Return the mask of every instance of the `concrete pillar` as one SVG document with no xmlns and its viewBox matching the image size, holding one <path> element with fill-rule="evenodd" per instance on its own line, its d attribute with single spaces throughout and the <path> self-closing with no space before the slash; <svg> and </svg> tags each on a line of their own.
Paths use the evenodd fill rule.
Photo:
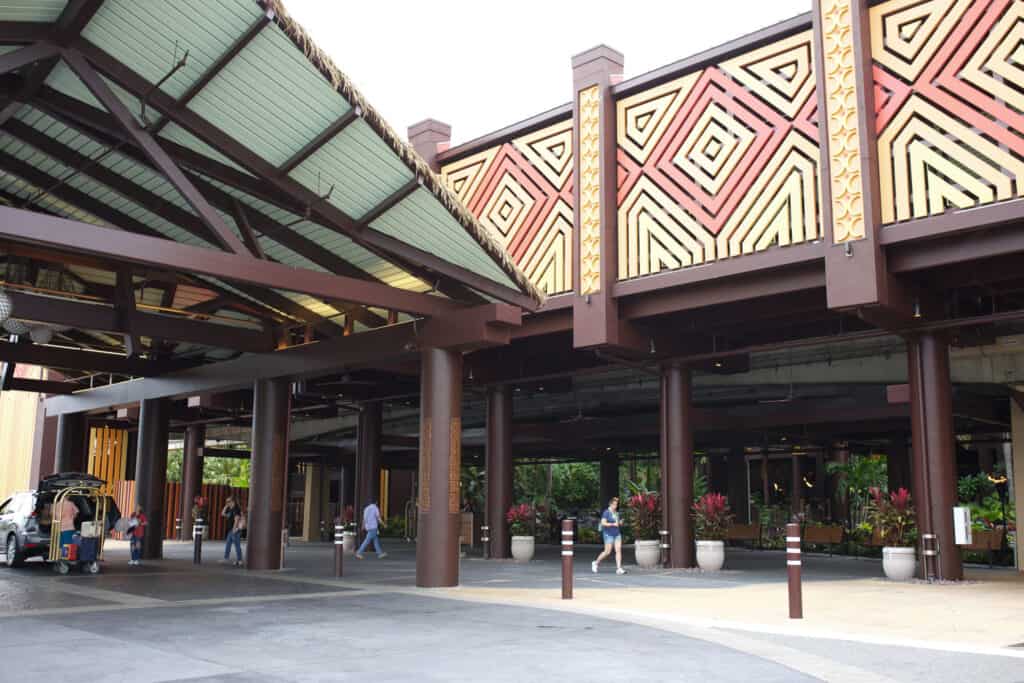
<svg viewBox="0 0 1024 683">
<path fill-rule="evenodd" d="M 957 504 L 955 451 L 952 406 L 952 388 L 949 363 L 948 342 L 937 334 L 927 333 L 909 338 L 907 342 L 911 400 L 913 496 L 916 504 L 918 528 L 921 534 L 936 534 L 937 540 L 939 577 L 946 580 L 959 580 L 963 578 L 962 560 L 953 536 L 952 508 Z"/>
<path fill-rule="evenodd" d="M 304 483 L 303 528 L 301 539 L 308 542 L 320 540 L 320 529 L 322 506 L 322 480 L 324 476 L 324 467 L 319 463 L 309 463 L 305 464 Z"/>
<path fill-rule="evenodd" d="M 906 434 L 901 433 L 893 436 L 889 443 L 887 451 L 887 469 L 888 491 L 895 491 L 901 488 L 911 489 L 911 474 L 910 459 Z"/>
<path fill-rule="evenodd" d="M 184 539 L 191 538 L 193 522 L 192 509 L 195 497 L 200 495 L 202 483 L 204 461 L 202 452 L 205 444 L 206 425 L 191 425 L 186 428 L 185 434 L 182 470 L 182 489 L 180 517 L 182 521 L 182 535 Z M 207 511 L 210 515 L 216 511 Z"/>
<path fill-rule="evenodd" d="M 58 416 L 54 463 L 53 472 L 82 472 L 86 469 L 85 450 L 87 441 L 86 434 L 86 417 L 84 413 L 66 413 Z"/>
<path fill-rule="evenodd" d="M 382 419 L 382 403 L 366 403 L 361 406 L 358 418 L 355 475 L 356 500 L 354 512 L 357 523 L 361 524 L 362 509 L 372 500 L 379 498 L 381 466 L 380 462 Z M 359 534 L 363 533 L 360 527 Z"/>
<path fill-rule="evenodd" d="M 136 505 L 141 506 L 148 520 L 142 551 L 142 558 L 147 560 L 162 559 L 163 528 L 167 463 L 167 452 L 169 436 L 169 401 L 165 399 L 149 399 L 141 402 L 140 407 L 135 477 L 135 495 Z"/>
<path fill-rule="evenodd" d="M 732 511 L 738 522 L 748 522 L 749 506 L 749 493 L 747 489 L 747 478 L 745 454 L 742 449 L 736 449 L 729 453 L 725 458 L 727 470 L 727 496 Z"/>
<path fill-rule="evenodd" d="M 290 382 L 286 379 L 256 380 L 254 387 L 248 533 L 247 568 L 255 570 L 276 570 L 281 568 L 282 558 L 281 538 L 283 529 L 290 414 Z"/>
<path fill-rule="evenodd" d="M 694 567 L 695 555 L 693 522 L 690 510 L 692 503 L 694 460 L 690 370 L 678 364 L 669 364 L 662 368 L 663 405 L 661 430 L 665 449 L 664 462 L 666 466 L 663 506 L 667 511 L 669 538 L 669 566 L 675 568 Z"/>
<path fill-rule="evenodd" d="M 1012 484 L 1011 489 L 1017 515 L 1019 530 L 1022 512 L 1024 508 L 1024 403 L 1014 398 L 1010 400 L 1012 433 L 1012 454 L 1008 475 Z M 1018 530 L 1016 547 L 1017 559 L 1016 565 L 1019 572 L 1024 572 L 1024 539 Z"/>
<path fill-rule="evenodd" d="M 621 495 L 621 490 L 619 472 L 619 455 L 613 452 L 602 455 L 600 462 L 599 478 L 600 502 L 602 509 L 607 506 L 608 502 L 612 497 Z"/>
<path fill-rule="evenodd" d="M 512 504 L 513 496 L 513 480 L 512 423 L 513 402 L 511 388 L 506 385 L 488 387 L 486 424 L 487 434 L 485 460 L 487 482 L 486 523 L 489 528 L 490 556 L 495 559 L 510 558 L 510 535 L 505 520 L 505 514 Z"/>
<path fill-rule="evenodd" d="M 461 438 L 462 356 L 458 351 L 428 347 L 422 350 L 419 474 L 418 528 L 416 570 L 417 587 L 447 587 L 459 585 L 459 550 Z"/>
</svg>

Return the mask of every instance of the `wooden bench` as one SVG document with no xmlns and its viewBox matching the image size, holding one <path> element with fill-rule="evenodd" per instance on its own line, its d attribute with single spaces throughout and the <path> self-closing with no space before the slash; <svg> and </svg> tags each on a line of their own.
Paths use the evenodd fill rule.
<svg viewBox="0 0 1024 683">
<path fill-rule="evenodd" d="M 835 546 L 842 542 L 844 530 L 842 526 L 838 525 L 827 525 L 825 526 L 807 526 L 803 528 L 802 542 L 806 544 L 811 544 L 828 545 L 829 549 L 829 555 L 832 555 Z"/>
<path fill-rule="evenodd" d="M 986 552 L 988 555 L 989 567 L 993 566 L 994 552 L 1001 550 L 1005 533 L 1005 527 L 997 527 L 994 529 L 972 530 L 972 543 L 959 546 L 962 550 L 977 552 Z"/>
<path fill-rule="evenodd" d="M 726 541 L 743 541 L 750 542 L 752 547 L 756 545 L 760 545 L 761 537 L 761 526 L 759 523 L 745 524 L 738 524 L 734 523 L 729 526 L 726 535 Z"/>
</svg>

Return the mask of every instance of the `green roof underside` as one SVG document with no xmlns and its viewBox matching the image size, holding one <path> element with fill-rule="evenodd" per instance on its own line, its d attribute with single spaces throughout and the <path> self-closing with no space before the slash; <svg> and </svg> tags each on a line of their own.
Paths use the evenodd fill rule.
<svg viewBox="0 0 1024 683">
<path fill-rule="evenodd" d="M 188 109 L 274 167 L 282 165 L 353 109 L 352 103 L 342 95 L 275 21 L 270 21 L 187 102 Z M 187 51 L 187 62 L 159 86 L 163 93 L 178 100 L 266 14 L 255 0 L 176 0 L 172 2 L 105 0 L 81 32 L 81 37 L 153 84 L 164 78 Z M 86 169 L 71 168 L 45 152 L 0 131 L 0 150 L 61 181 L 60 188 L 77 191 L 173 240 L 214 250 L 210 239 L 142 206 L 130 196 L 133 191 L 154 195 L 195 218 L 195 212 L 170 183 L 153 168 L 83 133 L 76 124 L 56 118 L 37 106 L 23 105 L 13 119 L 65 149 L 92 160 Z M 191 172 L 235 199 L 264 223 L 278 226 L 264 235 L 256 226 L 256 238 L 268 258 L 296 268 L 330 272 L 339 259 L 368 279 L 415 292 L 430 292 L 433 285 L 401 268 L 387 253 L 362 247 L 336 227 L 303 215 L 300 201 L 282 202 L 189 168 Z M 288 172 L 288 177 L 357 222 L 416 178 L 418 172 L 365 117 L 358 117 Z M 422 185 L 373 219 L 369 227 L 513 291 L 519 289 L 507 263 L 499 263 L 480 237 L 472 234 L 463 216 L 456 216 L 429 186 Z M 38 209 L 102 226 L 108 222 L 6 170 L 0 167 L 0 189 Z M 163 121 L 158 137 L 184 147 L 239 175 L 253 178 L 237 159 L 172 121 Z M 0 0 L 0 16 L 9 21 L 53 23 L 62 15 L 65 0 Z M 97 116 L 110 116 L 69 67 L 59 61 L 45 80 L 45 87 L 91 107 Z M 341 322 L 341 311 L 335 306 L 305 295 L 281 291 L 277 293 L 323 317 Z M 108 78 L 103 79 L 141 123 L 141 100 Z M 111 187 L 90 176 L 91 165 L 124 181 L 124 187 Z M 254 298 L 215 278 L 198 278 L 250 301 Z M 150 125 L 164 118 L 152 105 L 145 114 Z M 217 209 L 226 224 L 239 234 L 233 215 Z M 16 48 L 0 44 L 0 54 Z M 298 239 L 301 250 L 285 244 Z M 382 317 L 386 311 L 370 309 Z"/>
</svg>

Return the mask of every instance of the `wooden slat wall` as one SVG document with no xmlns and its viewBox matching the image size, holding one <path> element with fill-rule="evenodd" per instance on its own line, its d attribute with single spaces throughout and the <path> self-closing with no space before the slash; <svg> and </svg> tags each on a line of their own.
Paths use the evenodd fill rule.
<svg viewBox="0 0 1024 683">
<path fill-rule="evenodd" d="M 204 484 L 201 489 L 201 494 L 207 501 L 207 509 L 211 519 L 206 522 L 210 525 L 209 539 L 223 540 L 227 534 L 226 519 L 219 515 L 228 496 L 233 494 L 244 510 L 248 511 L 248 489 L 211 484 Z M 164 539 L 175 539 L 175 521 L 180 516 L 181 490 L 181 482 L 167 482 L 165 489 L 164 524 Z M 115 481 L 111 493 L 114 497 L 122 516 L 129 516 L 134 507 L 135 501 L 134 491 L 135 481 Z M 190 538 L 191 530 L 186 530 L 186 538 Z M 114 533 L 114 538 L 122 539 L 122 535 Z"/>
<path fill-rule="evenodd" d="M 127 430 L 114 429 L 107 427 L 90 429 L 89 450 L 87 471 L 107 482 L 105 490 L 108 495 L 115 495 L 116 483 L 125 479 L 126 471 L 128 435 Z"/>
</svg>

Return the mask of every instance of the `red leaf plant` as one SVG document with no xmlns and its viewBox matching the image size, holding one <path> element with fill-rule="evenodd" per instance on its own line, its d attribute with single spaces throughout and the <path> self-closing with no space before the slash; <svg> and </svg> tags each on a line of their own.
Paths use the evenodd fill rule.
<svg viewBox="0 0 1024 683">
<path fill-rule="evenodd" d="M 913 507 L 910 492 L 904 487 L 888 494 L 880 489 L 873 487 L 868 490 L 871 497 L 869 504 L 869 518 L 874 528 L 879 534 L 886 546 L 893 547 L 909 547 L 914 545 L 916 538 L 915 512 Z"/>
<path fill-rule="evenodd" d="M 533 506 L 527 503 L 511 506 L 506 514 L 506 521 L 509 525 L 511 534 L 518 536 L 525 536 L 532 535 L 532 529 L 535 519 L 536 514 Z"/>
<path fill-rule="evenodd" d="M 718 493 L 707 493 L 701 497 L 694 503 L 692 508 L 695 525 L 695 533 L 697 540 L 725 540 L 726 534 L 733 517 L 726 496 Z"/>
<path fill-rule="evenodd" d="M 628 498 L 627 503 L 629 514 L 629 521 L 636 540 L 658 540 L 661 521 L 661 503 L 659 494 L 655 492 L 640 492 Z"/>
</svg>

